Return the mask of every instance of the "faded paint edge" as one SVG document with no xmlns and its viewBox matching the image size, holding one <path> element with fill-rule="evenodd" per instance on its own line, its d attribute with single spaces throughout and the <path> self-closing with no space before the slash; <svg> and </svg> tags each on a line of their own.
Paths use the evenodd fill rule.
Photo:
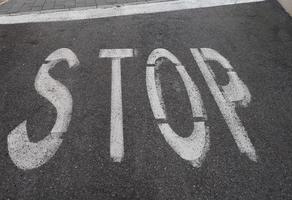
<svg viewBox="0 0 292 200">
<path fill-rule="evenodd" d="M 179 0 L 177 1 L 160 2 L 130 5 L 124 5 L 120 7 L 98 8 L 91 8 L 84 10 L 70 10 L 54 12 L 34 12 L 25 14 L 13 15 L 4 15 L 0 16 L 0 24 L 14 24 L 29 23 L 46 22 L 69 21 L 76 20 L 93 19 L 132 15 L 145 14 L 174 11 L 201 8 L 211 7 L 236 4 L 258 2 L 262 2 L 266 0 L 203 0 Z"/>
</svg>

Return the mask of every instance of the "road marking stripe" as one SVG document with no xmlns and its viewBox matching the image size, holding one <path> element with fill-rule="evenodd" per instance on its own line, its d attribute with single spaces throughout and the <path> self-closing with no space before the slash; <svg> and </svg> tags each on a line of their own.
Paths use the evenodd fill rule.
<svg viewBox="0 0 292 200">
<path fill-rule="evenodd" d="M 177 0 L 179 1 L 162 2 L 150 3 L 131 5 L 124 5 L 120 7 L 98 8 L 92 8 L 84 10 L 70 10 L 55 12 L 37 12 L 25 14 L 11 15 L 6 15 L 0 16 L 0 24 L 11 24 L 28 23 L 45 22 L 68 21 L 77 20 L 92 19 L 122 16 L 141 14 L 145 14 L 163 12 L 185 10 L 190 9 L 211 7 L 236 4 L 257 2 L 261 2 L 266 0 Z"/>
<path fill-rule="evenodd" d="M 176 57 L 174 54 L 165 49 L 160 48 L 154 50 L 149 56 L 147 61 L 147 65 L 151 67 L 146 67 L 146 84 L 148 96 L 150 101 L 150 105 L 155 118 L 158 120 L 158 126 L 160 130 L 166 141 L 180 157 L 188 161 L 195 167 L 200 167 L 202 162 L 204 159 L 206 154 L 209 149 L 209 138 L 208 127 L 205 126 L 206 117 L 203 102 L 199 91 L 197 87 L 187 72 L 185 68 Z M 159 63 L 156 68 L 151 66 L 158 62 L 159 58 L 166 58 L 174 64 L 176 65 L 176 69 L 178 72 L 185 86 L 187 93 L 188 94 L 194 120 L 192 134 L 188 137 L 182 137 L 177 134 L 172 128 L 168 122 L 167 117 L 162 91 L 160 80 L 159 71 Z"/>
<path fill-rule="evenodd" d="M 112 58 L 112 73 L 111 96 L 111 122 L 110 151 L 110 155 L 114 162 L 121 162 L 124 156 L 124 143 L 123 128 L 124 130 L 123 121 L 122 95 L 122 88 L 121 65 L 121 59 L 125 58 L 129 58 L 134 56 L 134 49 L 101 49 L 99 56 L 101 58 Z"/>
<path fill-rule="evenodd" d="M 206 60 L 215 60 L 223 66 L 223 67 L 232 68 L 232 67 L 226 59 L 218 53 L 211 49 L 203 48 L 205 49 L 201 49 L 202 56 L 198 49 L 191 49 L 191 51 L 195 60 L 198 65 L 201 72 L 219 108 L 229 128 L 238 147 L 241 152 L 246 154 L 250 159 L 256 162 L 257 161 L 257 157 L 255 149 L 249 138 L 247 133 L 241 121 L 236 112 L 234 105 L 231 104 L 230 100 L 226 100 L 226 97 L 222 93 L 219 88 L 212 74 L 213 72 L 205 61 L 203 57 L 207 58 Z M 237 87 L 237 93 L 240 88 L 244 88 L 243 87 Z M 244 84 L 241 81 L 240 84 Z M 247 95 L 250 96 L 250 94 Z"/>
<path fill-rule="evenodd" d="M 41 166 L 54 156 L 63 141 L 61 137 L 67 130 L 70 123 L 73 106 L 73 100 L 70 91 L 61 83 L 50 76 L 49 71 L 56 66 L 60 61 L 68 61 L 69 68 L 73 68 L 79 66 L 79 61 L 76 55 L 69 49 L 63 48 L 55 51 L 46 58 L 49 63 L 41 65 L 35 80 L 35 88 L 38 93 L 56 107 L 57 115 L 56 121 L 52 129 L 50 134 L 43 139 L 37 142 L 31 142 L 28 136 L 26 125 L 27 121 L 26 120 L 16 127 L 8 136 L 7 140 L 8 148 L 8 152 L 11 159 L 16 166 L 21 169 L 26 170 L 37 168 Z"/>
</svg>

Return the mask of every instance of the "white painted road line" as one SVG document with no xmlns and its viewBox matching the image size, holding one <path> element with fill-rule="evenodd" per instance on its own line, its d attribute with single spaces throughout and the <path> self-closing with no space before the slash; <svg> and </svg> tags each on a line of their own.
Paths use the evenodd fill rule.
<svg viewBox="0 0 292 200">
<path fill-rule="evenodd" d="M 235 107 L 235 103 L 229 100 L 233 98 L 229 98 L 225 97 L 232 92 L 225 92 L 223 87 L 224 94 L 221 92 L 216 82 L 214 75 L 215 75 L 211 68 L 205 61 L 211 60 L 216 61 L 220 64 L 226 69 L 233 70 L 233 68 L 226 59 L 213 49 L 204 48 L 200 50 L 202 51 L 202 56 L 198 49 L 191 49 L 194 58 L 198 65 L 200 70 L 203 75 L 210 90 L 224 118 L 241 153 L 245 153 L 250 159 L 256 162 L 257 161 L 257 157 L 255 149 L 249 138 L 247 133 L 241 121 L 236 112 Z M 230 81 L 233 79 L 239 81 L 239 83 L 233 85 L 233 88 L 238 86 L 236 89 L 232 90 L 236 93 L 239 91 L 239 94 L 232 94 L 232 97 L 242 97 L 241 101 L 245 101 L 246 95 L 250 101 L 250 94 L 246 86 L 243 86 L 244 84 L 238 77 L 235 72 L 230 75 L 228 74 Z M 245 92 L 249 94 L 244 95 L 240 95 Z M 236 79 L 230 77 L 232 76 L 236 76 Z M 235 98 L 237 102 L 240 99 Z M 246 106 L 247 102 L 242 105 Z M 233 84 L 232 80 L 229 84 Z"/>
<path fill-rule="evenodd" d="M 121 59 L 124 58 L 134 57 L 134 49 L 101 49 L 99 56 L 101 58 L 112 58 L 112 73 L 111 96 L 111 125 L 110 148 L 110 155 L 114 162 L 121 162 L 124 156 L 124 148 L 123 125 L 123 115 L 122 102 L 121 67 Z"/>
<path fill-rule="evenodd" d="M 205 125 L 206 116 L 204 107 L 199 90 L 188 74 L 185 68 L 177 58 L 172 53 L 165 49 L 160 48 L 153 50 L 149 56 L 147 61 L 146 74 L 146 83 L 148 95 L 150 103 L 154 116 L 157 120 L 164 120 L 161 122 L 158 121 L 158 126 L 162 134 L 167 142 L 180 157 L 188 161 L 195 167 L 200 167 L 203 160 L 206 154 L 209 149 L 209 136 L 208 129 Z M 176 68 L 182 79 L 186 88 L 189 98 L 192 110 L 194 121 L 194 125 L 192 133 L 189 137 L 180 137 L 171 127 L 168 122 L 167 117 L 166 111 L 164 108 L 164 102 L 163 98 L 161 94 L 161 86 L 156 74 L 159 73 L 159 69 L 154 69 L 160 67 L 155 63 L 160 58 L 165 58 L 169 59 L 172 63 L 176 65 Z M 194 119 L 200 119 L 197 121 Z"/>
<path fill-rule="evenodd" d="M 77 20 L 92 19 L 122 16 L 142 14 L 156 13 L 163 12 L 185 10 L 190 9 L 211 7 L 229 5 L 245 3 L 261 2 L 266 0 L 179 0 L 177 1 L 163 2 L 151 3 L 132 5 L 124 5 L 120 7 L 100 8 L 94 8 L 83 10 L 73 10 L 54 12 L 38 12 L 25 14 L 13 15 L 6 15 L 0 16 L 0 24 L 11 24 L 28 23 L 45 22 L 68 21 Z"/>
<path fill-rule="evenodd" d="M 70 49 L 63 48 L 55 51 L 47 57 L 48 63 L 41 66 L 35 80 L 35 88 L 37 92 L 55 106 L 57 113 L 57 118 L 54 126 L 51 131 L 51 133 L 42 140 L 35 143 L 30 141 L 27 132 L 26 126 L 27 122 L 26 120 L 19 125 L 9 134 L 7 139 L 9 156 L 15 165 L 19 168 L 25 170 L 37 168 L 44 164 L 54 156 L 63 141 L 61 137 L 67 130 L 70 123 L 73 105 L 72 95 L 68 89 L 61 83 L 50 76 L 49 71 L 56 66 L 56 64 L 62 61 L 67 61 L 70 68 L 75 67 L 79 65 L 79 61 L 77 57 Z"/>
<path fill-rule="evenodd" d="M 163 48 L 159 48 L 152 51 L 147 60 L 146 73 L 146 86 L 151 108 L 160 130 L 166 141 L 181 158 L 188 161 L 195 167 L 200 167 L 209 149 L 210 143 L 208 126 L 206 126 L 207 116 L 199 89 L 189 75 L 185 68 L 175 55 Z M 56 108 L 57 114 L 56 122 L 50 133 L 45 138 L 38 142 L 31 142 L 27 133 L 26 120 L 21 123 L 9 134 L 7 139 L 9 156 L 15 165 L 19 168 L 25 170 L 37 168 L 49 161 L 55 154 L 63 141 L 61 137 L 67 130 L 70 123 L 73 107 L 73 100 L 70 91 L 61 83 L 51 77 L 49 71 L 62 61 L 67 61 L 69 68 L 75 67 L 79 65 L 79 61 L 74 52 L 66 48 L 62 48 L 55 51 L 46 58 L 47 63 L 43 64 L 40 68 L 35 79 L 35 88 L 38 93 L 49 101 Z M 251 95 L 246 85 L 240 79 L 227 59 L 219 53 L 213 49 L 207 48 L 196 49 L 191 47 L 191 52 L 229 128 L 240 151 L 245 154 L 252 160 L 256 162 L 257 158 L 256 152 L 241 121 L 236 112 L 235 105 L 247 107 L 251 100 Z M 165 107 L 160 80 L 161 74 L 159 69 L 165 58 L 174 64 L 185 86 L 191 106 L 193 121 L 193 131 L 189 137 L 182 137 L 177 134 L 169 124 Z M 112 62 L 111 107 L 110 144 L 110 155 L 114 162 L 121 162 L 124 157 L 123 117 L 121 63 L 121 59 L 134 57 L 138 51 L 134 49 L 100 49 L 99 58 L 110 58 Z M 223 86 L 216 83 L 216 75 L 207 61 L 216 61 L 225 69 L 229 79 L 229 83 Z"/>
</svg>

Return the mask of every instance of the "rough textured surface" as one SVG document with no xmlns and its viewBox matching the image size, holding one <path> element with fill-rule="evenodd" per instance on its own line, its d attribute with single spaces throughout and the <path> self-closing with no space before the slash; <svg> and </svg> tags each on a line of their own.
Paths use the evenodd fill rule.
<svg viewBox="0 0 292 200">
<path fill-rule="evenodd" d="M 147 0 L 10 0 L 9 2 L 1 6 L 0 7 L 0 14 L 12 14 L 24 12 L 41 11 L 46 11 L 58 9 L 73 9 L 87 7 L 113 6 L 116 6 L 124 4 L 141 3 L 145 3 L 149 1 Z"/>
<path fill-rule="evenodd" d="M 0 144 L 0 199 L 38 200 L 43 199 L 148 199 L 167 200 L 171 199 L 242 200 L 288 200 L 292 198 L 292 122 L 292 23 L 287 14 L 270 2 L 191 10 L 167 13 L 81 21 L 0 26 L 0 113 L 1 129 Z M 159 46 L 171 51 L 180 59 L 199 88 L 207 111 L 210 130 L 210 150 L 201 168 L 196 169 L 180 158 L 167 144 L 159 131 L 152 113 L 147 95 L 145 80 L 146 59 L 151 51 Z M 72 94 L 74 102 L 72 121 L 67 132 L 63 137 L 64 141 L 57 153 L 48 163 L 37 169 L 29 171 L 23 171 L 16 168 L 7 154 L 7 134 L 24 120 L 28 119 L 28 130 L 31 141 L 38 141 L 45 137 L 54 124 L 56 112 L 52 105 L 36 93 L 33 84 L 37 71 L 48 55 L 55 50 L 64 47 L 69 48 L 77 54 L 81 64 L 78 70 L 68 70 L 64 62 L 50 74 L 68 87 Z M 249 107 L 237 110 L 260 159 L 256 164 L 240 153 L 220 112 L 199 70 L 192 57 L 189 48 L 209 47 L 217 50 L 229 60 L 252 94 L 252 101 Z M 136 58 L 122 60 L 122 82 L 124 117 L 125 157 L 121 164 L 111 162 L 109 154 L 111 66 L 110 60 L 97 58 L 101 48 L 137 48 L 138 54 Z M 182 82 L 174 68 L 167 65 L 162 70 L 162 86 L 171 125 L 181 136 L 188 136 L 193 128 L 189 102 Z M 222 76 L 219 81 L 226 84 L 226 77 Z"/>
</svg>

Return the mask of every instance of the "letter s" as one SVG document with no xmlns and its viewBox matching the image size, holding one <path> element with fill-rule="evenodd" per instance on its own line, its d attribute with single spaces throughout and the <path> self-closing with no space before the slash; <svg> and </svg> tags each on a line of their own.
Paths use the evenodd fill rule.
<svg viewBox="0 0 292 200">
<path fill-rule="evenodd" d="M 79 61 L 76 55 L 69 49 L 65 48 L 61 48 L 50 54 L 46 59 L 46 63 L 41 66 L 36 77 L 34 86 L 37 92 L 55 106 L 57 113 L 57 118 L 50 135 L 47 136 L 41 141 L 34 143 L 29 140 L 27 133 L 26 125 L 27 121 L 26 120 L 17 126 L 8 136 L 8 152 L 14 164 L 19 168 L 25 170 L 37 168 L 44 164 L 51 158 L 54 156 L 62 142 L 62 134 L 67 131 L 71 118 L 73 100 L 69 90 L 62 84 L 58 81 L 54 79 L 49 75 L 49 71 L 58 63 L 62 61 L 67 61 L 70 69 L 79 65 Z"/>
</svg>

